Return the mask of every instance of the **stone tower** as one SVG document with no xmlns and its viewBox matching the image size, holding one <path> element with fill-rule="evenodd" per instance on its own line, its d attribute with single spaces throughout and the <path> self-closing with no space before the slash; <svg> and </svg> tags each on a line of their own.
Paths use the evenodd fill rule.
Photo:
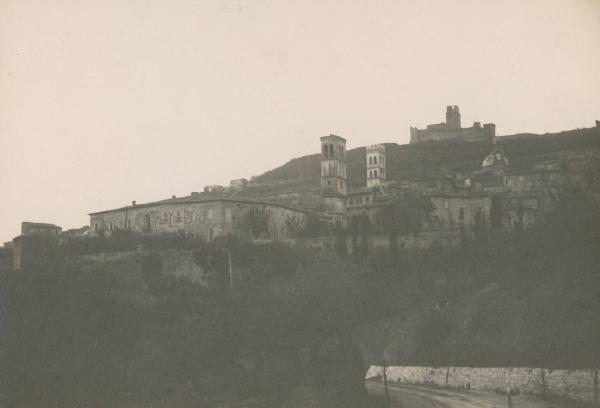
<svg viewBox="0 0 600 408">
<path fill-rule="evenodd" d="M 382 144 L 370 145 L 366 147 L 367 187 L 370 187 L 378 185 L 385 181 L 385 145 Z"/>
<path fill-rule="evenodd" d="M 461 129 L 461 119 L 458 105 L 448 105 L 446 113 L 446 127 L 449 129 Z"/>
<path fill-rule="evenodd" d="M 339 136 L 332 134 L 328 136 L 324 136 L 320 138 L 321 142 L 321 187 L 324 204 L 328 211 L 334 213 L 345 213 L 345 208 L 347 187 L 346 150 L 346 140 Z"/>
</svg>

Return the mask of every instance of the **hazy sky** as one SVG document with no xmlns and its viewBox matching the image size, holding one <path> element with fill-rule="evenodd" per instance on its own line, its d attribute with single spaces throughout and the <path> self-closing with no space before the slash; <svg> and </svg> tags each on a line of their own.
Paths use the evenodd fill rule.
<svg viewBox="0 0 600 408">
<path fill-rule="evenodd" d="M 552 131 L 591 126 L 600 118 L 600 0 L 405 1 L 364 0 L 241 1 L 175 0 L 0 0 L 0 190 L 2 194 L 0 218 L 0 244 L 18 234 L 21 220 L 57 223 L 67 229 L 87 224 L 89 212 L 125 205 L 134 199 L 143 202 L 201 190 L 205 184 L 227 184 L 231 179 L 256 175 L 296 157 L 319 152 L 319 137 L 333 132 L 348 138 L 348 148 L 380 142 L 407 143 L 410 125 L 420 126 L 443 121 L 446 104 L 460 104 L 464 126 L 476 121 L 497 123 L 497 134 Z"/>
</svg>

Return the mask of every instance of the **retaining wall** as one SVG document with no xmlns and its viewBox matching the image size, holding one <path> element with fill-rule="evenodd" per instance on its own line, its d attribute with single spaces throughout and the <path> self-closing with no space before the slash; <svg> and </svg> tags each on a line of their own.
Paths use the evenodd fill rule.
<svg viewBox="0 0 600 408">
<path fill-rule="evenodd" d="M 391 366 L 387 368 L 387 377 L 389 381 L 407 384 L 429 384 L 448 387 L 493 390 L 497 388 L 506 389 L 510 387 L 518 387 L 523 393 L 555 395 L 586 403 L 593 403 L 598 391 L 598 369 L 578 369 L 574 370 L 533 368 L 525 367 L 489 367 L 485 368 L 473 367 L 427 367 Z M 379 366 L 370 366 L 366 378 L 382 377 L 383 369 Z"/>
</svg>

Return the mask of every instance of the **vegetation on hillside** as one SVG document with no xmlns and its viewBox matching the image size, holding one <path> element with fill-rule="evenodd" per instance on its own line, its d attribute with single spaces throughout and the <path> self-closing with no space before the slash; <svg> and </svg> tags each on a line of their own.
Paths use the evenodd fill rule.
<svg viewBox="0 0 600 408">
<path fill-rule="evenodd" d="M 442 141 L 417 144 L 400 145 L 393 143 L 386 143 L 386 166 L 387 178 L 391 180 L 406 179 L 434 178 L 456 173 L 469 173 L 480 168 L 483 160 L 490 152 L 492 148 L 490 142 L 470 143 L 458 141 Z M 557 134 L 533 135 L 517 135 L 500 137 L 496 139 L 506 147 L 507 155 L 514 169 L 518 171 L 531 169 L 537 158 L 545 159 L 556 156 L 558 152 L 574 149 L 583 150 L 600 149 L 600 131 L 596 128 L 565 131 Z M 320 156 L 316 154 L 293 159 L 284 165 L 267 172 L 257 178 L 256 182 L 267 185 L 292 180 L 304 180 L 303 185 L 307 185 L 307 180 L 312 180 L 312 185 L 318 189 L 319 183 Z M 365 148 L 361 147 L 347 151 L 348 186 L 353 187 L 365 186 L 366 174 Z"/>
<path fill-rule="evenodd" d="M 227 401 L 235 406 L 304 406 L 311 401 L 322 406 L 364 406 L 363 379 L 366 367 L 349 336 L 363 299 L 357 291 L 358 268 L 316 253 L 275 243 L 260 245 L 241 240 L 223 239 L 208 243 L 186 241 L 186 246 L 193 251 L 196 264 L 211 276 L 208 287 L 163 274 L 160 251 L 144 255 L 141 262 L 85 263 L 59 259 L 41 268 L 5 276 L 1 286 L 8 292 L 7 313 L 7 330 L 3 331 L 3 344 L 7 344 L 7 381 L 1 392 L 14 407 L 113 406 L 219 406 Z"/>
<path fill-rule="evenodd" d="M 424 250 L 388 249 L 374 251 L 370 246 L 368 229 L 358 229 L 356 255 L 350 256 L 336 244 L 338 253 L 279 244 L 258 244 L 231 238 L 207 242 L 188 236 L 136 237 L 122 233 L 92 241 L 95 249 L 137 249 L 141 243 L 150 251 L 135 253 L 141 261 L 101 263 L 71 262 L 64 253 L 40 268 L 2 275 L 3 307 L 6 382 L 1 391 L 15 407 L 58 406 L 218 406 L 228 401 L 235 406 L 300 406 L 314 403 L 320 406 L 349 406 L 362 401 L 362 380 L 366 366 L 354 344 L 359 344 L 367 363 L 426 365 L 508 365 L 558 367 L 587 367 L 600 365 L 597 341 L 600 336 L 600 213 L 596 204 L 575 190 L 564 192 L 560 204 L 542 225 L 509 236 L 484 224 L 474 240 L 466 239 L 457 249 L 434 247 Z M 207 287 L 164 274 L 160 249 L 174 247 L 191 249 L 196 264 L 211 276 Z M 410 233 L 415 211 L 424 216 L 426 212 L 415 202 L 412 210 L 395 218 L 397 232 Z M 72 253 L 85 253 L 91 247 L 77 247 L 82 241 L 72 241 Z M 349 231 L 338 225 L 333 233 L 340 237 Z"/>
<path fill-rule="evenodd" d="M 372 277 L 369 284 L 379 296 L 372 299 L 372 321 L 363 328 L 361 337 L 368 360 L 391 364 L 412 365 L 537 366 L 550 367 L 589 367 L 600 365 L 600 349 L 596 346 L 600 333 L 600 322 L 596 317 L 600 311 L 600 214 L 596 204 L 575 191 L 566 192 L 557 210 L 548 217 L 546 223 L 515 234 L 506 234 L 488 227 L 456 249 L 431 248 L 419 251 L 404 251 L 392 257 L 384 250 L 369 258 Z M 383 334 L 388 339 L 382 347 L 375 347 Z"/>
</svg>

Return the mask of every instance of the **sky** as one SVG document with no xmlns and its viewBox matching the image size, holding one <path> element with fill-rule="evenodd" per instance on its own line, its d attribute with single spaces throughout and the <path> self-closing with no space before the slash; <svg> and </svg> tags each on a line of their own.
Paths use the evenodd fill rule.
<svg viewBox="0 0 600 408">
<path fill-rule="evenodd" d="M 600 117 L 600 0 L 301 0 L 93 0 L 0 0 L 0 244 L 19 234 L 21 221 L 52 222 L 66 229 L 87 225 L 90 212 L 200 191 L 208 184 L 228 184 L 231 179 L 258 175 L 293 158 L 319 152 L 319 137 L 333 132 L 346 138 L 348 148 L 383 142 L 408 143 L 410 127 L 445 121 L 445 105 L 459 104 L 464 127 L 475 121 L 496 123 L 499 136 L 519 132 L 547 132 L 593 126 Z"/>
</svg>

